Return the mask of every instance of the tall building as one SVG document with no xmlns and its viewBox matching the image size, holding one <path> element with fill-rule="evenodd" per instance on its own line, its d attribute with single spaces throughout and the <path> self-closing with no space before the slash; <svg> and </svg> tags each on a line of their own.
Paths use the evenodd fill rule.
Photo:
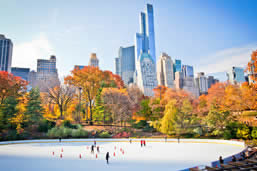
<svg viewBox="0 0 257 171">
<path fill-rule="evenodd" d="M 181 60 L 179 60 L 175 59 L 174 68 L 174 73 L 177 72 L 182 72 L 182 67 Z"/>
<path fill-rule="evenodd" d="M 254 67 L 256 66 L 252 65 L 250 69 L 250 71 L 248 71 L 248 81 L 251 85 L 251 83 L 257 83 L 255 81 L 257 78 L 257 68 Z M 252 56 L 257 56 L 257 50 L 252 52 Z M 255 63 L 253 62 L 255 61 L 251 60 L 251 64 Z"/>
<path fill-rule="evenodd" d="M 214 78 L 214 76 L 208 76 L 207 80 L 208 82 L 208 89 L 211 88 L 212 85 L 217 83 L 218 81 L 219 83 L 219 80 Z"/>
<path fill-rule="evenodd" d="M 240 67 L 235 67 L 233 66 L 229 72 L 227 72 L 228 81 L 232 84 L 240 84 L 246 81 L 244 75 L 244 69 Z"/>
<path fill-rule="evenodd" d="M 146 96 L 153 96 L 154 94 L 153 89 L 157 86 L 156 67 L 155 45 L 154 26 L 154 22 L 153 9 L 152 5 L 148 4 L 147 3 L 147 7 L 146 12 L 141 12 L 140 17 L 140 33 L 136 33 L 135 40 L 135 53 L 136 73 L 135 71 L 136 82 L 138 86 Z"/>
<path fill-rule="evenodd" d="M 118 57 L 116 58 L 115 59 L 115 74 L 119 75 L 120 76 L 121 76 L 121 72 L 120 63 L 120 58 Z"/>
<path fill-rule="evenodd" d="M 182 72 L 184 77 L 192 77 L 193 78 L 194 77 L 194 73 L 193 66 L 185 65 L 183 65 L 182 68 Z"/>
<path fill-rule="evenodd" d="M 13 45 L 12 41 L 9 39 L 5 38 L 5 36 L 1 34 L 0 35 L 0 71 L 4 71 L 11 72 L 12 55 Z"/>
<path fill-rule="evenodd" d="M 40 91 L 45 92 L 50 88 L 54 87 L 60 84 L 59 77 L 58 79 L 58 74 L 56 66 L 56 57 L 52 55 L 49 60 L 43 59 L 38 59 L 37 62 L 37 72 L 33 71 L 30 72 L 29 77 L 29 84 L 30 84 L 32 88 L 37 87 L 38 87 Z"/>
<path fill-rule="evenodd" d="M 129 47 L 120 47 L 119 50 L 119 57 L 114 60 L 116 60 L 115 62 L 116 70 L 116 74 L 120 75 L 125 84 L 128 85 L 131 83 L 134 83 L 134 79 L 135 65 L 135 46 L 131 46 Z"/>
<path fill-rule="evenodd" d="M 202 94 L 206 94 L 208 91 L 208 80 L 206 76 L 205 78 L 204 72 L 200 72 L 199 74 L 198 72 L 196 79 L 195 78 L 196 82 L 196 85 L 199 89 L 200 96 Z"/>
<path fill-rule="evenodd" d="M 162 85 L 170 88 L 174 88 L 174 79 L 173 66 L 173 62 L 170 56 L 169 57 L 166 53 L 162 53 L 157 62 L 157 75 L 158 85 Z"/>
<path fill-rule="evenodd" d="M 91 56 L 89 62 L 89 66 L 99 67 L 99 61 L 96 55 L 96 53 L 91 53 Z"/>
<path fill-rule="evenodd" d="M 29 76 L 30 68 L 23 68 L 15 67 L 11 67 L 11 73 L 15 76 L 21 77 L 23 80 L 28 81 L 29 81 Z"/>
</svg>

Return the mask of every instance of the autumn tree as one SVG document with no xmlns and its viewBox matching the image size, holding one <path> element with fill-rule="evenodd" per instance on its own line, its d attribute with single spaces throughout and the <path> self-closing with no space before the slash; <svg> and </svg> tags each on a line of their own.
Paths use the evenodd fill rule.
<svg viewBox="0 0 257 171">
<path fill-rule="evenodd" d="M 5 99 L 10 96 L 16 97 L 20 96 L 26 92 L 26 90 L 27 82 L 19 77 L 17 77 L 12 74 L 5 71 L 0 71 L 0 104 L 3 104 Z"/>
<path fill-rule="evenodd" d="M 93 124 L 92 119 L 93 119 L 92 114 L 93 108 L 95 104 L 95 99 L 101 87 L 122 87 L 123 83 L 120 77 L 108 71 L 102 71 L 97 67 L 90 66 L 86 66 L 82 69 L 78 69 L 76 68 L 71 72 L 72 74 L 71 75 L 66 77 L 64 82 L 75 87 L 81 88 L 82 92 L 82 97 L 87 101 L 85 102 L 89 104 L 90 111 L 89 109 L 90 115 L 90 124 Z"/>
<path fill-rule="evenodd" d="M 224 103 L 225 89 L 227 85 L 225 84 L 227 83 L 217 83 L 213 85 L 212 84 L 211 88 L 208 89 L 207 102 L 209 109 L 211 106 L 215 106 L 217 108 L 223 109 L 224 107 Z"/>
<path fill-rule="evenodd" d="M 63 118 L 63 115 L 64 113 L 67 109 L 73 98 L 74 92 L 74 88 L 70 87 L 72 86 L 66 86 L 62 85 L 52 88 L 48 89 L 48 92 L 46 98 L 47 98 L 49 103 L 52 104 L 56 104 L 58 106 L 60 114 L 60 117 Z"/>
<path fill-rule="evenodd" d="M 129 96 L 128 95 L 125 89 L 111 88 L 104 88 L 102 92 L 102 95 L 105 106 L 111 111 L 113 115 L 112 116 L 114 122 L 120 122 L 121 125 L 130 119 L 132 115 L 132 105 L 130 102 Z"/>
<path fill-rule="evenodd" d="M 160 85 L 157 86 L 157 87 L 153 89 L 154 93 L 154 97 L 159 97 L 160 99 L 160 101 L 163 97 L 168 88 L 164 86 Z"/>
</svg>

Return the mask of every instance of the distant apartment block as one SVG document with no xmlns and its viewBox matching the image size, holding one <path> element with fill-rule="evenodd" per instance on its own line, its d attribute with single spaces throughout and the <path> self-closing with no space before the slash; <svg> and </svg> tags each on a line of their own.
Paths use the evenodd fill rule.
<svg viewBox="0 0 257 171">
<path fill-rule="evenodd" d="M 11 72 L 12 57 L 13 45 L 12 41 L 9 39 L 5 38 L 5 36 L 1 34 L 0 35 L 0 71 L 4 71 Z"/>
</svg>

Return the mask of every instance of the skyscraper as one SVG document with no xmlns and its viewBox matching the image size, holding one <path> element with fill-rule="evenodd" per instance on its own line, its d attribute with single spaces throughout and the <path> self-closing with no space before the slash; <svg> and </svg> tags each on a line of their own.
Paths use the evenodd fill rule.
<svg viewBox="0 0 257 171">
<path fill-rule="evenodd" d="M 182 72 L 185 78 L 186 77 L 192 77 L 193 78 L 194 77 L 194 73 L 193 66 L 185 65 L 183 65 L 182 68 Z"/>
<path fill-rule="evenodd" d="M 200 96 L 202 94 L 206 94 L 208 91 L 208 81 L 204 74 L 204 72 L 201 72 L 197 74 L 197 76 L 195 80 L 196 80 L 196 84 L 199 89 Z"/>
<path fill-rule="evenodd" d="M 227 72 L 228 81 L 232 84 L 240 84 L 246 81 L 244 75 L 244 69 L 240 67 L 237 67 L 233 66 L 229 72 Z"/>
<path fill-rule="evenodd" d="M 136 33 L 135 42 L 135 53 L 136 73 L 135 71 L 136 82 L 138 86 L 146 96 L 153 96 L 153 89 L 157 86 L 156 67 L 155 47 L 154 28 L 154 24 L 153 9 L 152 5 L 148 4 L 147 5 L 147 9 L 145 13 L 141 11 L 140 18 L 140 33 Z"/>
<path fill-rule="evenodd" d="M 177 72 L 182 72 L 182 67 L 181 60 L 179 60 L 175 59 L 174 68 L 174 73 Z"/>
<path fill-rule="evenodd" d="M 120 58 L 118 57 L 116 58 L 115 59 L 115 74 L 119 75 L 120 76 L 121 76 L 121 72 L 120 63 Z"/>
<path fill-rule="evenodd" d="M 0 71 L 6 71 L 11 72 L 12 55 L 13 45 L 12 41 L 9 39 L 5 38 L 5 36 L 1 34 L 0 35 Z"/>
<path fill-rule="evenodd" d="M 141 12 L 140 15 L 140 33 L 136 33 L 135 44 L 135 52 L 136 60 L 140 58 L 141 53 L 149 53 L 155 64 L 156 62 L 155 45 L 155 41 L 154 22 L 153 7 L 151 4 L 147 4 L 147 7 L 146 12 Z"/>
<path fill-rule="evenodd" d="M 50 88 L 54 87 L 60 84 L 59 77 L 58 79 L 58 74 L 56 66 L 56 57 L 53 55 L 52 55 L 49 60 L 45 59 L 38 59 L 37 62 L 37 72 L 33 71 L 30 72 L 29 77 L 29 84 L 33 87 L 31 88 L 37 87 L 41 90 L 39 91 L 45 92 Z"/>
<path fill-rule="evenodd" d="M 96 53 L 91 53 L 91 56 L 89 62 L 89 66 L 99 67 L 99 61 L 96 55 Z"/>
<path fill-rule="evenodd" d="M 173 62 L 170 56 L 169 57 L 166 53 L 162 53 L 158 61 L 157 62 L 157 75 L 158 85 L 162 85 L 167 87 L 172 88 L 174 87 L 174 79 L 173 66 Z"/>
<path fill-rule="evenodd" d="M 131 83 L 134 83 L 134 78 L 135 66 L 135 46 L 131 46 L 129 47 L 120 47 L 119 50 L 119 57 L 115 59 L 116 61 L 116 74 L 120 75 L 125 84 L 128 85 Z"/>
</svg>

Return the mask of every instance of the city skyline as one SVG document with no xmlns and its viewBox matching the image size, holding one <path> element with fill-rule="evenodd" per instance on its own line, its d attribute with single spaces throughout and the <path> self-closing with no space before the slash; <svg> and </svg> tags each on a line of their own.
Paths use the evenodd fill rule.
<svg viewBox="0 0 257 171">
<path fill-rule="evenodd" d="M 36 4 L 31 1 L 21 3 L 16 1 L 2 3 L 5 8 L 0 13 L 11 12 L 13 16 L 0 15 L 1 20 L 4 21 L 0 32 L 13 41 L 13 67 L 28 67 L 35 70 L 36 66 L 36 59 L 41 58 L 47 59 L 51 55 L 57 55 L 57 67 L 61 77 L 70 73 L 75 64 L 83 65 L 87 65 L 91 52 L 97 52 L 100 62 L 100 68 L 104 70 L 110 70 L 114 72 L 114 58 L 117 57 L 117 51 L 120 46 L 129 46 L 133 44 L 134 33 L 139 32 L 138 25 L 138 15 L 147 3 L 153 4 L 154 10 L 156 49 L 156 57 L 160 56 L 161 52 L 165 52 L 173 59 L 181 59 L 183 64 L 193 65 L 195 72 L 204 72 L 208 74 L 212 72 L 224 72 L 228 70 L 233 66 L 245 66 L 250 57 L 250 53 L 256 48 L 257 43 L 257 35 L 254 31 L 256 24 L 250 20 L 257 16 L 252 9 L 256 8 L 256 3 L 250 2 L 247 4 L 240 0 L 236 4 L 231 1 L 222 2 L 224 1 L 208 2 L 198 1 L 194 4 L 192 1 L 182 2 L 176 1 L 172 2 L 166 1 L 125 1 L 121 3 L 117 1 L 111 1 L 107 3 L 103 1 L 89 2 L 79 2 L 76 6 L 75 4 L 68 8 L 71 4 L 54 2 L 49 6 L 45 4 Z M 65 13 L 69 8 L 73 14 L 69 18 Z M 113 5 L 119 9 L 115 12 L 108 9 Z M 18 25 L 20 20 L 28 21 L 23 26 Z M 31 9 L 31 11 L 24 11 L 27 4 Z M 206 17 L 206 10 L 210 10 L 209 11 Z M 122 11 L 122 15 L 116 15 Z M 170 10 L 165 9 L 166 5 Z M 72 11 L 76 8 L 77 12 Z M 113 27 L 109 27 L 112 23 Z"/>
</svg>

